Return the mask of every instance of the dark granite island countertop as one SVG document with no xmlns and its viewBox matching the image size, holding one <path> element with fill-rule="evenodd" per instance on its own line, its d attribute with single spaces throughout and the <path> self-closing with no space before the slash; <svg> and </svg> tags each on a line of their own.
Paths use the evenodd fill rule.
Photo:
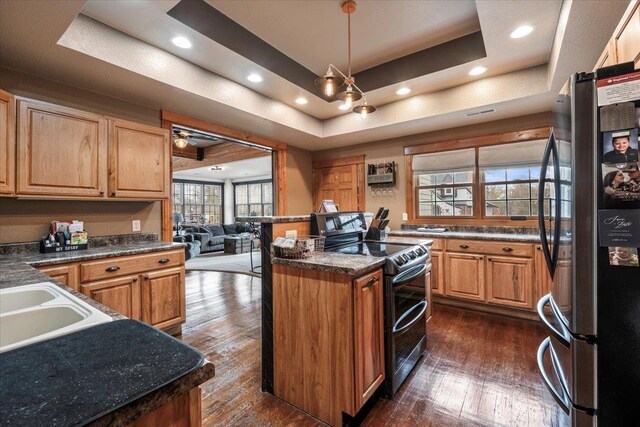
<svg viewBox="0 0 640 427">
<path fill-rule="evenodd" d="M 32 253 L 5 255 L 0 255 L 0 289 L 44 282 L 51 282 L 80 299 L 107 314 L 115 320 L 127 319 L 120 314 L 53 279 L 37 270 L 34 266 L 52 265 L 87 260 L 162 251 L 183 248 L 184 244 L 160 242 L 141 242 L 132 244 L 97 247 L 82 251 L 53 254 Z M 80 424 L 124 426 L 145 415 L 212 378 L 214 374 L 214 367 L 211 362 L 204 360 L 198 366 L 185 370 L 183 375 L 178 375 L 170 381 L 160 385 L 154 383 L 146 390 L 136 389 L 136 394 L 127 396 L 127 386 L 123 384 L 121 399 L 123 406 L 111 406 L 101 409 L 98 401 L 93 417 Z M 130 372 L 132 376 L 136 376 L 136 370 L 149 371 L 158 359 L 152 357 L 146 362 L 137 360 L 127 364 L 127 346 L 120 346 L 119 367 Z M 4 366 L 3 359 L 18 351 L 25 362 L 24 367 L 28 369 L 29 354 L 33 351 L 32 356 L 38 357 L 38 347 L 75 334 L 69 334 L 23 347 L 0 354 L 0 366 Z M 15 414 L 6 413 L 0 401 L 0 421 L 11 419 Z M 28 404 L 22 411 L 34 410 L 38 407 L 57 403 L 37 401 L 31 409 Z M 9 390 L 12 392 L 29 394 L 28 385 L 24 384 L 24 388 L 20 390 Z M 101 325 L 78 332 L 92 336 L 93 329 Z M 78 375 L 91 378 L 91 372 L 77 371 Z M 83 393 L 91 387 L 85 383 L 79 393 Z M 143 334 L 156 333 L 155 329 L 149 327 Z M 176 340 L 165 333 L 156 331 L 167 339 Z M 0 378 L 1 388 L 5 388 L 5 378 Z M 122 324 L 119 322 L 109 322 L 112 326 Z M 78 348 L 80 340 L 73 345 Z M 70 387 L 74 380 L 69 379 Z M 41 380 L 47 382 L 48 377 Z M 117 326 L 114 333 L 118 333 Z"/>
<path fill-rule="evenodd" d="M 410 237 L 433 238 L 451 238 L 476 240 L 495 241 L 505 241 L 529 243 L 539 243 L 540 239 L 539 235 L 502 233 L 466 232 L 446 231 L 448 232 L 423 232 L 412 230 L 398 230 L 387 233 L 388 239 L 396 237 Z"/>
<path fill-rule="evenodd" d="M 354 276 L 359 276 L 369 272 L 381 266 L 385 263 L 385 258 L 381 257 L 366 255 L 356 255 L 328 252 L 316 252 L 310 258 L 302 259 L 272 258 L 272 264 L 280 264 L 300 268 Z"/>
</svg>

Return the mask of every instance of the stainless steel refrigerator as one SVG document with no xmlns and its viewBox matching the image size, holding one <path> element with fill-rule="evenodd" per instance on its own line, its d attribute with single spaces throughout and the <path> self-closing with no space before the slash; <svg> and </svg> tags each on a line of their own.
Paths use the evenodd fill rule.
<svg viewBox="0 0 640 427">
<path fill-rule="evenodd" d="M 538 199 L 540 232 L 547 265 L 553 281 L 550 293 L 538 302 L 538 313 L 549 335 L 540 345 L 537 356 L 539 369 L 550 392 L 556 401 L 570 417 L 573 426 L 615 426 L 640 425 L 640 307 L 640 271 L 637 267 L 612 265 L 609 248 L 601 245 L 599 238 L 598 211 L 605 209 L 603 187 L 603 134 L 597 87 L 599 79 L 633 72 L 633 62 L 598 70 L 594 73 L 574 74 L 558 96 L 554 113 L 553 131 L 549 139 L 542 164 Z M 635 100 L 635 108 L 640 107 L 640 103 Z M 633 210 L 633 203 L 625 207 Z"/>
</svg>

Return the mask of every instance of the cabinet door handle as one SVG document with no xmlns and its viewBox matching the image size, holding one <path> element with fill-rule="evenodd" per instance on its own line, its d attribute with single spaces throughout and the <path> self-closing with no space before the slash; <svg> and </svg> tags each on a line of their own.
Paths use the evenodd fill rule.
<svg viewBox="0 0 640 427">
<path fill-rule="evenodd" d="M 362 288 L 368 288 L 372 286 L 377 282 L 379 281 L 379 278 L 377 277 L 370 277 L 367 282 L 367 284 Z"/>
<path fill-rule="evenodd" d="M 99 194 L 102 195 L 106 194 L 105 193 L 104 190 L 100 190 Z"/>
<path fill-rule="evenodd" d="M 144 278 L 145 280 L 149 280 L 149 275 L 145 275 Z"/>
<path fill-rule="evenodd" d="M 468 245 L 464 244 L 458 246 L 463 249 L 468 249 L 469 247 Z"/>
<path fill-rule="evenodd" d="M 111 195 L 112 196 L 116 196 L 116 192 L 112 192 Z"/>
<path fill-rule="evenodd" d="M 165 264 L 169 262 L 170 260 L 167 258 L 163 258 L 159 260 L 158 263 L 163 264 Z"/>
<path fill-rule="evenodd" d="M 120 267 L 116 266 L 111 266 L 105 269 L 106 272 L 114 272 L 120 270 Z"/>
<path fill-rule="evenodd" d="M 506 252 L 510 252 L 514 250 L 510 247 L 505 247 L 501 249 Z"/>
<path fill-rule="evenodd" d="M 132 282 L 137 282 L 138 280 L 137 276 L 136 278 L 135 276 L 132 280 Z"/>
</svg>

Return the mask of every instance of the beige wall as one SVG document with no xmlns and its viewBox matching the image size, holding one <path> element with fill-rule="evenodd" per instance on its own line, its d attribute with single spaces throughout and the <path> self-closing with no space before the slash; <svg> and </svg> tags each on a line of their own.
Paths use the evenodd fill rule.
<svg viewBox="0 0 640 427">
<path fill-rule="evenodd" d="M 389 220 L 391 229 L 398 229 L 402 223 L 402 213 L 406 212 L 406 196 L 404 146 L 425 144 L 442 141 L 486 135 L 545 126 L 549 126 L 551 122 L 551 113 L 542 113 L 532 115 L 462 127 L 443 130 L 393 139 L 373 142 L 335 149 L 313 152 L 313 160 L 331 159 L 365 154 L 365 164 L 376 163 L 382 161 L 394 161 L 397 165 L 397 184 L 390 192 L 382 195 L 373 195 L 371 188 L 367 186 L 365 190 L 365 210 L 375 212 L 380 205 L 390 209 Z"/>
<path fill-rule="evenodd" d="M 305 215 L 310 213 L 312 209 L 312 152 L 294 147 L 289 146 L 287 150 L 287 215 Z"/>
<path fill-rule="evenodd" d="M 141 220 L 141 233 L 161 233 L 161 202 L 115 202 L 65 201 L 0 199 L 0 243 L 6 243 L 36 241 L 48 233 L 50 222 L 54 220 L 70 220 L 75 219 L 84 221 L 86 230 L 90 236 L 99 236 L 123 234 L 133 234 L 131 220 Z"/>
</svg>

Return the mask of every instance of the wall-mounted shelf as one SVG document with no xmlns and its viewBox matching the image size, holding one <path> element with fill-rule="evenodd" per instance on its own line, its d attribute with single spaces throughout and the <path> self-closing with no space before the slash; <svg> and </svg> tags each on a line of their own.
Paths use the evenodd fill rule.
<svg viewBox="0 0 640 427">
<path fill-rule="evenodd" d="M 395 186 L 396 180 L 396 166 L 395 162 L 382 162 L 375 164 L 368 164 L 367 171 L 367 185 L 375 187 L 379 187 L 383 186 L 387 187 L 391 186 Z"/>
</svg>

